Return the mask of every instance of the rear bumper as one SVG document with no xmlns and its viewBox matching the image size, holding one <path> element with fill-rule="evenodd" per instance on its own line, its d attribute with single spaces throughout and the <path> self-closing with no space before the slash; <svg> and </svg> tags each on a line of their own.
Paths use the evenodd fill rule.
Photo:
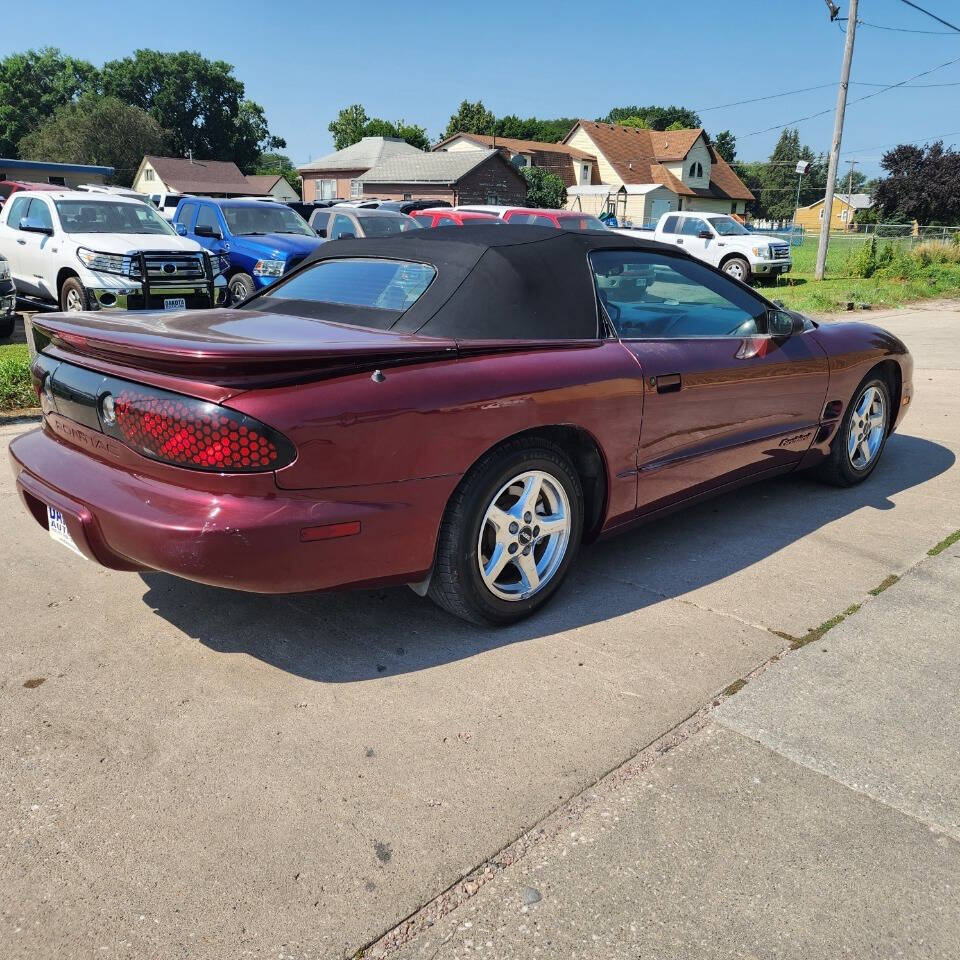
<svg viewBox="0 0 960 960">
<path fill-rule="evenodd" d="M 20 499 L 41 526 L 47 527 L 47 505 L 59 509 L 80 552 L 94 562 L 116 570 L 154 569 L 210 585 L 261 593 L 283 593 L 423 580 L 432 564 L 437 531 L 448 498 L 459 478 L 454 476 L 399 483 L 321 491 L 279 491 L 266 474 L 262 495 L 239 495 L 176 485 L 98 459 L 40 429 L 17 437 L 8 449 Z M 360 521 L 360 533 L 333 539 L 303 542 L 303 529 Z M 214 474 L 210 484 L 230 485 Z"/>
</svg>

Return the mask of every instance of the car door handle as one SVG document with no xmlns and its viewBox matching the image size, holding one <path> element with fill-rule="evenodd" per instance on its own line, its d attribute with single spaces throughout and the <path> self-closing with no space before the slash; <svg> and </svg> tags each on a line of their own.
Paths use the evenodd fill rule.
<svg viewBox="0 0 960 960">
<path fill-rule="evenodd" d="M 26 241 L 23 239 L 19 239 L 18 237 L 17 242 L 20 245 L 26 245 Z"/>
<path fill-rule="evenodd" d="M 658 393 L 667 393 L 679 391 L 682 385 L 681 375 L 678 372 L 673 374 L 661 375 L 655 378 L 656 389 Z"/>
<path fill-rule="evenodd" d="M 684 241 L 681 239 L 677 239 L 676 242 L 677 244 L 682 245 L 683 245 Z"/>
</svg>

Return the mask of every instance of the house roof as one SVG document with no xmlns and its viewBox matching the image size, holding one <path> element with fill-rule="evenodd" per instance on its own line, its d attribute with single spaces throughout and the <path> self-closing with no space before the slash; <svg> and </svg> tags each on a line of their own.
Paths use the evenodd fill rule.
<svg viewBox="0 0 960 960">
<path fill-rule="evenodd" d="M 449 143 L 458 138 L 464 138 L 486 147 L 503 147 L 513 153 L 524 153 L 539 152 L 563 154 L 573 159 L 595 161 L 594 155 L 562 143 L 553 143 L 471 133 L 457 133 L 446 138 L 432 148 L 435 151 L 444 149 Z"/>
<path fill-rule="evenodd" d="M 173 157 L 163 157 L 146 155 L 143 162 L 149 162 L 163 183 L 179 193 L 202 194 L 214 193 L 244 195 L 257 192 L 233 161 L 212 161 Z"/>
<path fill-rule="evenodd" d="M 403 140 L 398 138 L 374 136 L 364 137 L 359 141 L 347 147 L 324 156 L 298 168 L 299 172 L 350 170 L 368 170 L 380 163 L 394 157 L 412 154 L 422 154 L 422 151 Z"/>
<path fill-rule="evenodd" d="M 694 188 L 684 183 L 666 168 L 665 163 L 683 160 L 701 136 L 706 141 L 703 130 L 698 128 L 672 131 L 657 131 L 580 119 L 568 135 L 568 139 L 579 127 L 585 131 L 625 184 L 659 184 L 668 188 L 680 196 L 695 196 L 741 200 L 753 200 L 753 195 L 732 169 L 711 147 L 707 146 L 711 157 L 711 179 L 709 188 Z"/>
<path fill-rule="evenodd" d="M 479 149 L 479 150 L 424 152 L 418 151 L 386 160 L 361 175 L 358 179 L 365 183 L 407 183 L 430 184 L 454 184 L 475 168 L 493 157 L 497 157 L 517 175 L 521 176 L 502 156 L 498 150 Z"/>
<path fill-rule="evenodd" d="M 62 163 L 5 158 L 0 158 L 0 167 L 9 170 L 40 171 L 52 171 L 66 173 L 93 174 L 108 177 L 113 176 L 115 171 L 114 167 L 91 165 Z"/>
<path fill-rule="evenodd" d="M 834 199 L 855 210 L 868 209 L 874 204 L 869 194 L 861 193 L 847 194 L 845 193 L 835 192 Z M 824 204 L 825 196 L 816 201 L 801 209 L 808 209 Z"/>
<path fill-rule="evenodd" d="M 265 175 L 246 175 L 245 179 L 251 187 L 255 188 L 253 193 L 269 193 L 280 180 L 284 179 L 281 174 L 269 174 Z"/>
</svg>

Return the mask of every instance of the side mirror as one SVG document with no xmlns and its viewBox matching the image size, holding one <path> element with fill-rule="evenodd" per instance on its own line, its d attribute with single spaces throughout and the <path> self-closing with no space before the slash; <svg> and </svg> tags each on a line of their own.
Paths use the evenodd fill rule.
<svg viewBox="0 0 960 960">
<path fill-rule="evenodd" d="M 803 320 L 781 309 L 770 309 L 767 315 L 767 333 L 774 338 L 785 338 L 803 330 Z"/>
<path fill-rule="evenodd" d="M 709 240 L 713 238 L 713 233 L 709 230 L 701 230 L 698 234 L 698 238 L 706 240 Z"/>
<path fill-rule="evenodd" d="M 181 236 L 187 236 L 187 231 L 186 226 L 184 223 L 177 221 L 174 225 L 177 234 Z"/>
<path fill-rule="evenodd" d="M 36 219 L 30 218 L 22 218 L 19 223 L 19 227 L 20 231 L 42 234 L 49 236 L 53 236 L 53 228 Z"/>
<path fill-rule="evenodd" d="M 327 238 L 327 232 L 326 228 L 318 228 L 314 230 L 318 237 L 323 238 Z"/>
<path fill-rule="evenodd" d="M 222 239 L 222 235 L 219 230 L 207 224 L 197 224 L 194 229 L 194 233 L 198 236 L 214 239 Z"/>
</svg>

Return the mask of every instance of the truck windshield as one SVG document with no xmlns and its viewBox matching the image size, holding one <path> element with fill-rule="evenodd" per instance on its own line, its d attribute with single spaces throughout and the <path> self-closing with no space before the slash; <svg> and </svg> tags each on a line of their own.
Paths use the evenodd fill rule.
<svg viewBox="0 0 960 960">
<path fill-rule="evenodd" d="M 719 236 L 726 236 L 747 235 L 750 233 L 743 226 L 731 217 L 718 217 L 714 218 L 710 218 L 710 223 Z"/>
<path fill-rule="evenodd" d="M 254 205 L 234 206 L 224 205 L 222 210 L 231 234 L 240 236 L 272 233 L 314 236 L 314 232 L 308 225 L 295 211 L 279 203 L 264 202 Z"/>
<path fill-rule="evenodd" d="M 146 203 L 92 200 L 56 200 L 55 205 L 63 228 L 66 233 L 95 233 L 176 235 L 175 230 Z"/>
</svg>

